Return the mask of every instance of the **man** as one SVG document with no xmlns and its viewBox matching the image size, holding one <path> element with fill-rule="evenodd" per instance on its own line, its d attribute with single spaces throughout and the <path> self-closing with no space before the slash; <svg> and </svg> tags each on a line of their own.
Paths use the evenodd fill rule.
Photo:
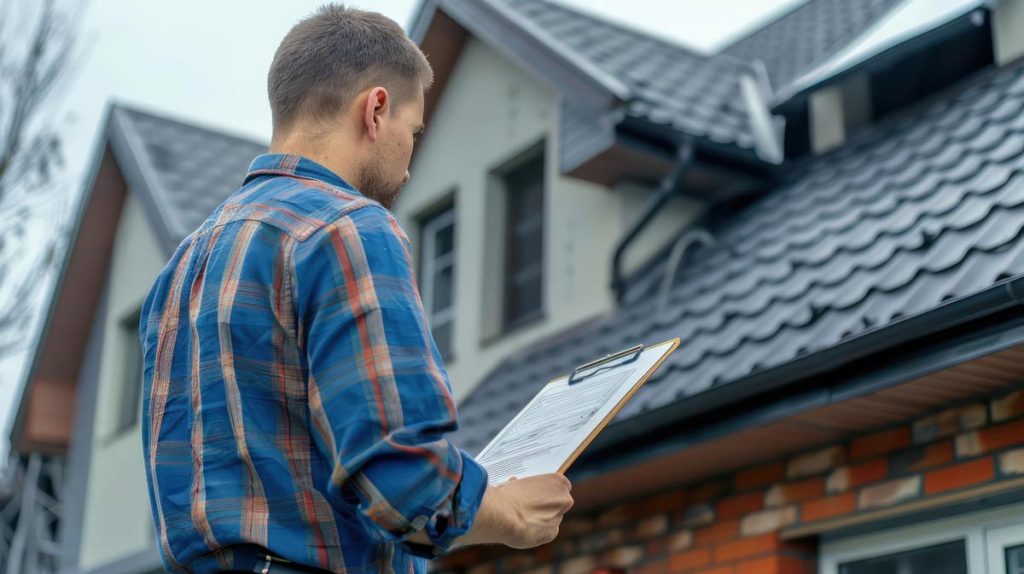
<svg viewBox="0 0 1024 574">
<path fill-rule="evenodd" d="M 374 13 L 327 5 L 291 29 L 277 51 L 267 80 L 274 125 L 271 153 L 255 158 L 242 186 L 179 246 L 146 298 L 140 330 L 145 352 L 143 442 L 157 540 L 165 566 L 175 572 L 257 571 L 266 572 L 326 571 L 352 574 L 425 572 L 426 561 L 460 545 L 497 543 L 526 549 L 551 541 L 572 501 L 569 482 L 561 475 L 530 477 L 489 488 L 485 469 L 444 437 L 457 427 L 456 410 L 444 366 L 430 334 L 413 277 L 408 240 L 388 210 L 406 181 L 415 135 L 422 131 L 424 92 L 433 80 L 426 58 L 393 21 Z"/>
</svg>

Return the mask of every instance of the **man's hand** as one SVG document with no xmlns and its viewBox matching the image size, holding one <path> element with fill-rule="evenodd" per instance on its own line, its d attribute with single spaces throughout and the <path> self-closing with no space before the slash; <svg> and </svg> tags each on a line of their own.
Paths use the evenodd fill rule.
<svg viewBox="0 0 1024 574">
<path fill-rule="evenodd" d="M 573 505 L 570 480 L 559 474 L 545 474 L 521 479 L 513 479 L 499 486 L 488 486 L 470 531 L 456 540 L 453 547 L 481 544 L 504 544 L 517 549 L 528 549 L 548 543 L 556 539 L 563 516 Z M 429 545 L 430 541 L 425 532 L 421 530 L 409 538 L 414 542 Z"/>
<path fill-rule="evenodd" d="M 505 539 L 499 541 L 516 549 L 527 549 L 551 542 L 556 538 L 564 515 L 573 505 L 570 481 L 561 474 L 547 474 L 525 478 L 520 480 L 513 478 L 496 489 L 508 500 L 512 520 Z"/>
</svg>

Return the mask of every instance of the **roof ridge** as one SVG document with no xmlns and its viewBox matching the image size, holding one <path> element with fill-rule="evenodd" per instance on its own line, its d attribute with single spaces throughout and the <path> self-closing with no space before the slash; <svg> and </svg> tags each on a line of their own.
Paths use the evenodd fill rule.
<svg viewBox="0 0 1024 574">
<path fill-rule="evenodd" d="M 663 36 L 638 28 L 624 21 L 614 20 L 588 10 L 582 10 L 574 6 L 569 6 L 560 1 L 552 0 L 532 0 L 564 11 L 572 13 L 632 35 L 639 36 L 646 40 L 654 41 L 668 48 L 684 52 L 691 56 L 710 59 L 718 54 L 711 52 L 705 52 Z M 508 5 L 514 5 L 515 0 L 498 0 Z"/>
<path fill-rule="evenodd" d="M 781 11 L 769 20 L 756 27 L 749 29 L 741 35 L 735 38 L 727 44 L 720 47 L 715 53 L 718 54 L 723 54 L 740 43 L 751 38 L 752 36 L 777 23 L 788 17 L 798 10 L 805 8 L 820 0 L 802 0 L 798 3 L 795 3 L 791 9 L 785 11 Z"/>
<path fill-rule="evenodd" d="M 216 135 L 223 138 L 232 139 L 255 145 L 268 146 L 268 142 L 257 139 L 253 137 L 239 133 L 232 128 L 222 128 L 202 121 L 198 122 L 186 119 L 171 112 L 163 111 L 157 111 L 134 103 L 128 104 L 114 100 L 111 105 L 113 109 L 121 110 L 130 114 L 135 114 L 171 123 L 192 129 Z"/>
</svg>

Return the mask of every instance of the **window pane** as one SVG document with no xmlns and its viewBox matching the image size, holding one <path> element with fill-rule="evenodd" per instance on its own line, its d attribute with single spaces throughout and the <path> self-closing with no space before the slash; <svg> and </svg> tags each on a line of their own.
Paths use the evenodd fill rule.
<svg viewBox="0 0 1024 574">
<path fill-rule="evenodd" d="M 1005 552 L 1006 560 L 1006 570 L 1007 574 L 1024 574 L 1024 545 L 1020 545 L 1018 546 L 1006 548 Z"/>
<path fill-rule="evenodd" d="M 507 218 L 506 237 L 505 324 L 510 325 L 541 310 L 543 279 L 542 275 L 543 245 L 544 159 L 542 153 L 505 176 Z"/>
<path fill-rule="evenodd" d="M 839 567 L 840 574 L 967 574 L 966 547 L 963 540 L 949 543 L 844 564 Z"/>
<path fill-rule="evenodd" d="M 433 281 L 431 314 L 435 315 L 440 312 L 449 308 L 452 304 L 453 279 L 454 265 L 448 265 L 435 271 Z"/>
<path fill-rule="evenodd" d="M 454 248 L 454 223 L 450 223 L 442 227 L 436 232 L 435 255 L 437 258 L 452 252 Z"/>
<path fill-rule="evenodd" d="M 525 317 L 537 311 L 541 308 L 541 282 L 539 273 L 528 273 L 525 278 L 522 276 L 517 277 L 515 283 L 514 296 L 510 302 L 512 314 L 516 319 Z"/>
</svg>

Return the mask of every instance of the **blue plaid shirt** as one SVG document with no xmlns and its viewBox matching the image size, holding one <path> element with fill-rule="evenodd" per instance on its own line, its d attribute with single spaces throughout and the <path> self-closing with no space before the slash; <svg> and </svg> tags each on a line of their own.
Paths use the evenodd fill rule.
<svg viewBox="0 0 1024 574">
<path fill-rule="evenodd" d="M 442 360 L 428 328 L 413 274 L 408 240 L 390 213 L 319 164 L 296 156 L 273 154 L 256 157 L 242 187 L 181 243 L 150 291 L 143 308 L 140 333 L 144 351 L 143 443 L 153 516 L 164 565 L 173 572 L 213 572 L 262 564 L 261 548 L 287 560 L 340 573 L 425 573 L 427 557 L 441 556 L 471 526 L 487 484 L 485 469 L 444 437 L 457 428 L 456 408 Z M 425 527 L 433 546 L 414 545 L 407 537 Z"/>
</svg>

